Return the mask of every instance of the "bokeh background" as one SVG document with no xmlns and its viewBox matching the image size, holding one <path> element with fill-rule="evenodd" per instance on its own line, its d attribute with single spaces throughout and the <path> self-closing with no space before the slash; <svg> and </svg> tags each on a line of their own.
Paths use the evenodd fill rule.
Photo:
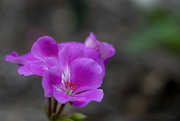
<svg viewBox="0 0 180 121">
<path fill-rule="evenodd" d="M 24 77 L 19 75 L 16 70 L 18 66 L 5 61 L 5 56 L 15 50 L 20 55 L 30 51 L 33 43 L 41 36 L 48 35 L 52 37 L 58 42 L 76 41 L 83 42 L 90 32 L 94 32 L 99 40 L 113 44 L 116 49 L 115 55 L 111 58 L 110 62 L 106 65 L 106 75 L 103 83 L 101 87 L 104 91 L 105 96 L 102 103 L 92 102 L 86 107 L 79 109 L 69 105 L 65 108 L 64 113 L 71 114 L 74 112 L 80 112 L 85 114 L 89 117 L 85 121 L 180 121 L 180 30 L 180 0 L 50 0 L 0 0 L 0 121 L 48 121 L 45 114 L 44 110 L 47 100 L 43 95 L 43 90 L 41 86 L 41 78 L 37 76 Z"/>
</svg>

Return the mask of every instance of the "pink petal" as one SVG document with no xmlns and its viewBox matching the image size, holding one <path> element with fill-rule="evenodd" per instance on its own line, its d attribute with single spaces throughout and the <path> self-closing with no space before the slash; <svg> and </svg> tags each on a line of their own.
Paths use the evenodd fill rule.
<svg viewBox="0 0 180 121">
<path fill-rule="evenodd" d="M 101 102 L 102 99 L 104 95 L 103 92 L 104 91 L 100 89 L 97 89 L 89 91 L 79 94 L 71 96 L 73 97 L 77 100 L 73 101 L 72 102 L 75 107 L 76 107 L 80 108 L 86 106 L 90 101 L 94 101 Z M 85 98 L 85 100 L 78 100 L 79 97 L 80 99 Z"/>
<path fill-rule="evenodd" d="M 23 66 L 19 68 L 18 67 L 18 72 L 20 75 L 29 76 L 29 75 L 33 75 L 33 74 L 30 69 L 30 67 L 31 63 L 28 63 Z"/>
<path fill-rule="evenodd" d="M 44 60 L 48 57 L 53 57 L 57 58 L 58 56 L 58 46 L 53 38 L 52 38 L 48 36 L 44 36 L 44 37 L 39 38 L 34 44 L 31 50 L 31 51 L 33 55 L 33 56 L 42 61 L 46 61 Z"/>
<path fill-rule="evenodd" d="M 48 57 L 45 61 L 46 66 L 49 68 L 55 66 L 59 66 L 58 61 L 56 58 L 52 57 Z"/>
<path fill-rule="evenodd" d="M 31 53 L 29 52 L 26 54 L 19 56 L 16 52 L 12 52 L 11 55 L 7 55 L 6 57 L 6 61 L 7 61 L 18 64 L 18 65 L 22 66 L 27 63 L 30 62 L 38 60 L 34 57 L 33 57 Z"/>
<path fill-rule="evenodd" d="M 58 46 L 62 46 L 60 45 L 67 46 L 68 45 L 76 47 L 83 48 L 81 49 L 85 48 L 85 47 L 84 43 L 78 42 L 64 42 L 66 43 L 62 43 L 58 44 Z"/>
<path fill-rule="evenodd" d="M 90 37 L 91 37 L 96 40 L 97 40 L 97 39 L 94 33 L 92 32 L 90 32 Z"/>
<path fill-rule="evenodd" d="M 38 62 L 31 64 L 30 67 L 31 72 L 35 74 L 36 75 L 43 76 L 43 73 L 47 70 L 48 70 L 47 66 L 42 62 Z"/>
<path fill-rule="evenodd" d="M 93 48 L 99 51 L 101 55 L 101 57 L 103 60 L 105 64 L 107 64 L 109 60 L 109 58 L 113 56 L 115 53 L 115 48 L 111 45 L 105 42 L 100 42 L 97 40 L 95 35 L 93 35 L 95 34 L 91 32 L 90 34 L 91 35 L 87 37 L 85 41 L 85 46 L 91 48 Z"/>
<path fill-rule="evenodd" d="M 51 71 L 53 70 L 48 70 L 44 72 L 42 81 L 42 85 L 44 89 L 45 97 L 49 97 L 53 96 L 53 92 L 54 88 L 58 88 L 57 89 L 59 88 L 60 90 L 62 89 L 61 85 L 62 87 L 61 78 L 61 72 Z"/>
<path fill-rule="evenodd" d="M 101 54 L 101 58 L 104 60 L 105 64 L 107 64 L 109 60 L 109 58 L 113 56 L 115 53 L 115 48 L 111 45 L 107 43 L 104 42 L 100 44 L 100 50 L 99 50 Z"/>
<path fill-rule="evenodd" d="M 84 52 L 81 48 L 70 46 L 69 45 L 65 47 L 64 50 L 63 49 L 59 56 L 59 62 L 62 69 L 65 69 L 68 64 L 69 66 L 71 62 L 77 58 L 84 57 L 85 57 L 85 53 Z"/>
<path fill-rule="evenodd" d="M 88 58 L 78 58 L 72 62 L 70 66 L 71 78 L 71 83 L 75 83 L 76 87 L 73 93 L 73 94 L 77 93 L 94 89 L 96 89 L 101 86 L 103 78 L 103 74 L 101 66 L 93 60 Z"/>
<path fill-rule="evenodd" d="M 93 60 L 99 64 L 102 68 L 103 75 L 105 75 L 105 67 L 104 62 L 101 57 L 101 55 L 96 49 L 90 48 L 85 48 L 84 50 L 87 56 L 87 58 L 93 59 Z"/>
<path fill-rule="evenodd" d="M 29 52 L 25 54 L 20 56 L 20 58 L 25 60 L 28 61 L 37 61 L 37 59 L 33 56 L 31 52 Z"/>
<path fill-rule="evenodd" d="M 71 96 L 68 95 L 64 92 L 59 91 L 55 89 L 53 91 L 54 98 L 59 102 L 63 104 L 67 103 L 69 100 L 70 102 Z"/>
<path fill-rule="evenodd" d="M 93 34 L 95 33 L 90 32 L 90 36 L 87 37 L 85 41 L 85 45 L 86 47 L 90 47 L 96 49 L 98 49 L 100 42 L 97 40 L 95 35 Z"/>
</svg>

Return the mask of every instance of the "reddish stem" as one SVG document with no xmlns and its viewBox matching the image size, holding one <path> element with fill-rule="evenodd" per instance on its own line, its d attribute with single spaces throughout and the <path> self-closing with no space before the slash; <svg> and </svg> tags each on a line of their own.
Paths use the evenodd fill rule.
<svg viewBox="0 0 180 121">
<path fill-rule="evenodd" d="M 51 107 L 52 109 L 51 104 L 52 106 L 51 101 L 51 97 L 49 98 L 48 99 L 49 110 L 49 114 L 50 116 L 52 112 L 51 111 Z"/>
<path fill-rule="evenodd" d="M 54 97 L 54 102 L 53 113 L 56 113 L 57 106 L 57 102 L 55 98 Z"/>
<path fill-rule="evenodd" d="M 58 119 L 62 112 L 66 104 L 62 104 L 57 114 L 57 119 Z"/>
</svg>

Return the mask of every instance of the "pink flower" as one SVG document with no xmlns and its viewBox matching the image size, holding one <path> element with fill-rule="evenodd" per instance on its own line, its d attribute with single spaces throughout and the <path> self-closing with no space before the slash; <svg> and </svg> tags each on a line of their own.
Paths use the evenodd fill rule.
<svg viewBox="0 0 180 121">
<path fill-rule="evenodd" d="M 99 102 L 102 100 L 103 96 L 103 91 L 100 89 L 96 89 L 101 86 L 103 78 L 103 74 L 102 67 L 96 62 L 92 59 L 88 58 L 85 57 L 85 53 L 81 49 L 74 47 L 70 46 L 66 46 L 62 51 L 60 54 L 59 58 L 60 68 L 58 71 L 53 69 L 48 70 L 44 73 L 42 81 L 43 89 L 44 87 L 45 96 L 48 97 L 54 96 L 57 101 L 63 104 L 67 103 L 68 101 L 72 102 L 74 106 L 78 107 L 82 107 L 87 105 L 90 101 L 95 101 Z"/>
<path fill-rule="evenodd" d="M 101 55 L 101 57 L 104 61 L 105 65 L 106 64 L 109 62 L 109 58 L 113 56 L 115 53 L 115 48 L 111 45 L 105 42 L 99 42 L 96 38 L 96 37 L 93 32 L 90 32 L 90 36 L 87 37 L 85 41 L 85 46 L 88 47 L 93 48 L 99 51 Z"/>
<path fill-rule="evenodd" d="M 10 55 L 6 55 L 6 60 L 11 62 L 16 63 L 21 66 L 18 70 L 18 73 L 27 76 L 34 74 L 36 75 L 43 76 L 42 85 L 44 89 L 45 97 L 50 97 L 54 96 L 57 101 L 63 104 L 68 102 L 72 102 L 74 106 L 78 107 L 82 107 L 87 105 L 91 101 L 95 101 L 100 102 L 103 97 L 103 92 L 101 89 L 97 89 L 101 86 L 105 73 L 105 65 L 108 61 L 110 57 L 114 55 L 115 51 L 112 45 L 106 43 L 102 43 L 98 41 L 93 33 L 90 33 L 90 36 L 86 39 L 85 43 L 71 42 L 57 44 L 55 40 L 49 36 L 45 36 L 38 39 L 33 45 L 31 52 L 21 56 L 18 56 L 16 52 L 14 52 Z"/>
</svg>

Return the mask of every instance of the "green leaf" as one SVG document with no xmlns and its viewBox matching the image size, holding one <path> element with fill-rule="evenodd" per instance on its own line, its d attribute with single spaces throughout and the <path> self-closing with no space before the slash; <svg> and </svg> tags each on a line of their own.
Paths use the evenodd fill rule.
<svg viewBox="0 0 180 121">
<path fill-rule="evenodd" d="M 56 121 L 56 114 L 54 113 L 52 113 L 50 117 L 50 121 Z"/>
<path fill-rule="evenodd" d="M 66 115 L 61 115 L 58 120 L 59 121 L 75 121 Z"/>
<path fill-rule="evenodd" d="M 79 113 L 75 113 L 69 117 L 75 121 L 81 121 L 85 119 L 86 117 L 86 115 Z"/>
<path fill-rule="evenodd" d="M 75 121 L 69 118 L 67 118 L 68 119 L 62 120 L 62 121 Z M 61 121 L 61 120 L 60 121 Z"/>
</svg>

